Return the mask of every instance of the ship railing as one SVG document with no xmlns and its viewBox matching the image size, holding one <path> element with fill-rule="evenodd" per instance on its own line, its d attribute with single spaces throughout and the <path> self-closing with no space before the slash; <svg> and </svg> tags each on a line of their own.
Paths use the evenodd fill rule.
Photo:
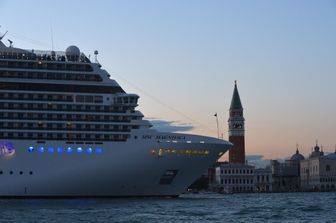
<svg viewBox="0 0 336 223">
<path fill-rule="evenodd" d="M 26 52 L 0 52 L 0 59 L 11 59 L 28 60 L 49 61 L 69 62 L 73 63 L 75 62 L 86 63 L 90 63 L 92 62 L 88 59 L 84 53 L 80 54 L 79 58 L 76 58 L 76 60 L 68 60 L 68 59 L 63 51 L 51 51 L 31 50 L 26 50 Z"/>
</svg>

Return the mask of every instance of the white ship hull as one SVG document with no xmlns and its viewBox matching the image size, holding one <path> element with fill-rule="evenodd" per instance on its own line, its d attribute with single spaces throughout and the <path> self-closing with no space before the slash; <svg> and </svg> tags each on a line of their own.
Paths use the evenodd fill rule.
<svg viewBox="0 0 336 223">
<path fill-rule="evenodd" d="M 85 197 L 114 196 L 118 197 L 129 196 L 177 196 L 182 193 L 224 153 L 230 148 L 231 144 L 225 141 L 207 137 L 168 133 L 164 135 L 184 136 L 184 140 L 173 141 L 163 140 L 156 140 L 157 136 L 165 133 L 157 133 L 149 138 L 139 131 L 136 135 L 139 139 L 131 139 L 126 142 L 105 142 L 101 145 L 75 144 L 67 144 L 61 141 L 48 141 L 43 144 L 32 141 L 11 141 L 15 149 L 15 155 L 8 157 L 2 156 L 0 162 L 1 179 L 0 190 L 0 196 L 21 197 Z M 176 175 L 170 184 L 160 184 L 160 180 L 167 170 L 178 170 Z M 185 154 L 164 153 L 165 149 L 180 151 L 208 151 L 208 154 L 201 153 L 193 154 Z M 56 152 L 58 147 L 64 148 L 71 147 L 75 150 L 69 154 L 66 150 L 62 153 Z M 94 151 L 96 147 L 102 148 L 102 152 L 98 154 Z M 42 153 L 37 150 L 42 146 L 47 150 Z M 85 152 L 88 147 L 94 148 L 92 153 Z M 47 152 L 48 147 L 56 148 L 54 152 Z M 84 150 L 81 154 L 76 151 L 79 146 Z M 30 146 L 35 149 L 31 152 L 27 152 Z M 156 153 L 152 154 L 153 149 Z M 203 138 L 204 142 L 200 142 Z"/>
<path fill-rule="evenodd" d="M 225 141 L 208 137 L 170 133 L 160 133 L 151 129 L 152 125 L 141 112 L 137 110 L 139 95 L 126 93 L 107 71 L 103 70 L 98 62 L 93 63 L 75 46 L 69 46 L 65 52 L 25 50 L 11 46 L 7 47 L 1 42 L 1 36 L 0 44 L 0 197 L 87 197 L 110 196 L 178 196 L 228 150 L 231 144 Z"/>
</svg>

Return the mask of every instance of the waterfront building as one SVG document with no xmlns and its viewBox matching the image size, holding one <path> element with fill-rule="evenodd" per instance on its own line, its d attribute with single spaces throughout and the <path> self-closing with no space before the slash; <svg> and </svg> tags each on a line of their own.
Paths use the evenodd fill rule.
<svg viewBox="0 0 336 223">
<path fill-rule="evenodd" d="M 243 109 L 238 90 L 236 80 L 235 82 L 234 90 L 233 94 L 229 112 L 229 118 L 228 122 L 229 126 L 229 140 L 232 144 L 233 142 L 233 146 L 229 151 L 229 162 L 232 163 L 245 164 L 245 130 L 244 123 L 245 125 L 245 120 L 243 116 Z"/>
<path fill-rule="evenodd" d="M 299 153 L 299 149 L 297 148 L 296 152 L 290 159 L 285 161 L 283 163 L 276 160 L 271 160 L 272 182 L 272 188 L 273 192 L 286 192 L 299 191 L 300 189 L 300 160 L 304 160 L 304 156 Z"/>
<path fill-rule="evenodd" d="M 217 188 L 220 192 L 229 193 L 239 193 L 254 192 L 254 175 L 255 167 L 250 165 L 237 163 L 229 163 L 225 162 L 220 164 L 216 169 L 216 182 Z"/>
<path fill-rule="evenodd" d="M 326 155 L 324 153 L 317 144 L 308 159 L 300 161 L 300 170 L 301 182 L 302 190 L 307 191 L 335 191 L 336 181 L 336 152 Z"/>
<path fill-rule="evenodd" d="M 272 192 L 272 172 L 269 166 L 265 168 L 259 168 L 254 170 L 254 187 L 256 192 Z"/>
</svg>

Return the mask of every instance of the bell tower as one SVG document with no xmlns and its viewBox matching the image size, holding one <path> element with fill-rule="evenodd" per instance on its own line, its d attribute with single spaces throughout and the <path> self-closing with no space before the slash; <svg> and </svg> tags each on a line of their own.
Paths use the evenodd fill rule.
<svg viewBox="0 0 336 223">
<path fill-rule="evenodd" d="M 229 118 L 228 122 L 229 126 L 229 141 L 234 144 L 232 148 L 229 151 L 229 162 L 232 163 L 238 163 L 245 164 L 245 128 L 244 123 L 245 125 L 245 120 L 243 116 L 243 109 L 240 98 L 237 86 L 237 82 L 235 81 L 234 91 L 233 94 L 230 108 L 229 113 Z"/>
</svg>

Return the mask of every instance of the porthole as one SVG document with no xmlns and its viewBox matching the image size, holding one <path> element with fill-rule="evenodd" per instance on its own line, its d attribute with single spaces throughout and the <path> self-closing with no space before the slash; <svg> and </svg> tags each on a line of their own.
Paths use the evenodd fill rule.
<svg viewBox="0 0 336 223">
<path fill-rule="evenodd" d="M 29 174 L 32 175 L 33 175 L 33 171 L 30 171 Z"/>
<path fill-rule="evenodd" d="M 3 174 L 3 171 L 0 171 L 0 174 Z"/>
<path fill-rule="evenodd" d="M 72 147 L 68 147 L 65 149 L 61 147 L 55 147 L 57 148 L 52 147 L 48 147 L 46 148 L 42 147 L 38 147 L 37 150 L 37 152 L 42 153 L 46 152 L 51 153 L 57 152 L 58 153 L 65 153 L 63 152 L 71 153 L 75 150 L 74 152 L 81 153 L 86 152 L 89 154 L 96 153 L 98 154 L 103 152 L 103 149 L 101 148 L 94 148 L 90 147 L 88 148 L 78 147 L 74 149 L 73 149 Z M 34 148 L 32 147 L 28 147 L 28 152 L 33 152 L 34 150 Z"/>
<path fill-rule="evenodd" d="M 20 171 L 19 174 L 22 175 L 23 173 L 23 171 Z"/>
<path fill-rule="evenodd" d="M 28 152 L 33 152 L 34 150 L 35 149 L 31 146 L 28 148 Z"/>
<path fill-rule="evenodd" d="M 13 173 L 13 171 L 10 171 L 9 174 L 12 175 Z"/>
</svg>

